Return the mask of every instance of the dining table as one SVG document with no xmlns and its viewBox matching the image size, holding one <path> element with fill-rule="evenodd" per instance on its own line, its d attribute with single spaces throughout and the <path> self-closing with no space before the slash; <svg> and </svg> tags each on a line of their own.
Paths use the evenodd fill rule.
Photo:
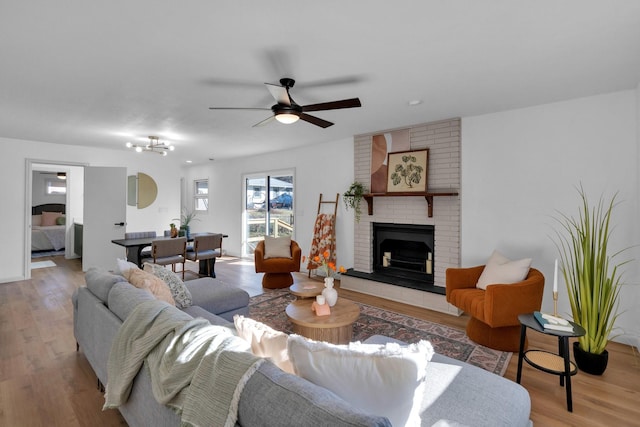
<svg viewBox="0 0 640 427">
<path fill-rule="evenodd" d="M 126 251 L 126 259 L 142 268 L 143 259 L 142 252 L 145 247 L 151 246 L 153 241 L 165 239 L 171 239 L 171 237 L 147 237 L 143 238 L 131 238 L 115 239 L 110 242 L 124 247 Z M 207 276 L 209 271 L 211 272 L 210 277 L 215 278 L 215 262 L 216 258 L 215 257 L 208 260 L 199 260 L 199 275 Z M 213 233 L 191 233 L 187 240 L 188 242 L 192 242 L 197 234 L 215 234 Z M 222 238 L 227 238 L 228 234 L 222 234 Z M 209 263 L 211 263 L 211 268 L 207 268 Z M 220 248 L 220 254 L 222 254 L 222 248 Z"/>
</svg>

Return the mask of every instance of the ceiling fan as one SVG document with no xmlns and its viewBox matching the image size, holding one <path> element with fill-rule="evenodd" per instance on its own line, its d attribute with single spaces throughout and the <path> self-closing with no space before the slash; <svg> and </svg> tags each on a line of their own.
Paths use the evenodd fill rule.
<svg viewBox="0 0 640 427">
<path fill-rule="evenodd" d="M 333 125 L 333 123 L 306 113 L 309 112 L 362 107 L 359 98 L 353 98 L 335 101 L 313 104 L 301 106 L 292 99 L 288 90 L 294 86 L 295 80 L 291 78 L 281 78 L 280 85 L 265 83 L 266 87 L 275 99 L 277 103 L 270 108 L 251 108 L 219 107 L 210 107 L 211 110 L 271 110 L 273 115 L 262 121 L 252 126 L 255 127 L 264 125 L 275 119 L 284 124 L 292 124 L 300 119 L 320 127 L 325 128 Z"/>
</svg>

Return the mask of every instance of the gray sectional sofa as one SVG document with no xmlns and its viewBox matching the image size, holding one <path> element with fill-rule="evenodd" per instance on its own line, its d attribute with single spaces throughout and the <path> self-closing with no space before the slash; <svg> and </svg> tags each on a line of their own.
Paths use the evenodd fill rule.
<svg viewBox="0 0 640 427">
<path fill-rule="evenodd" d="M 427 386 L 421 417 L 421 426 L 530 426 L 530 399 L 526 390 L 516 383 L 470 365 L 436 354 L 428 365 Z M 360 411 L 331 392 L 294 375 L 282 371 L 269 361 L 262 363 L 246 384 L 241 394 L 238 409 L 237 426 L 255 426 L 390 426 L 386 418 Z M 87 287 L 80 287 L 73 296 L 74 314 L 74 332 L 79 348 L 85 355 L 101 384 L 107 384 L 107 362 L 112 342 L 126 317 L 139 304 L 154 298 L 148 291 L 139 289 L 130 284 L 121 276 L 100 269 L 91 269 L 85 275 Z M 248 315 L 249 296 L 244 292 L 209 277 L 186 282 L 193 299 L 193 305 L 183 310 L 193 317 L 203 317 L 213 324 L 234 328 L 232 321 L 234 314 Z M 180 426 L 180 417 L 172 410 L 154 400 L 149 372 L 143 367 L 135 378 L 129 400 L 119 409 L 130 426 Z M 367 341 L 378 342 L 389 340 L 384 337 L 376 336 Z"/>
</svg>

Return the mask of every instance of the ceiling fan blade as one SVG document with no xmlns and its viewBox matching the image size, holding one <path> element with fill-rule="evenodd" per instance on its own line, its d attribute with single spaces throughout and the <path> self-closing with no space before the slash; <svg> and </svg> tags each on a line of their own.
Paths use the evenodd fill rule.
<svg viewBox="0 0 640 427">
<path fill-rule="evenodd" d="M 278 104 L 286 105 L 287 106 L 291 106 L 291 100 L 288 93 L 287 88 L 282 86 L 268 83 L 264 83 L 273 97 L 274 97 Z"/>
<path fill-rule="evenodd" d="M 273 115 L 253 125 L 252 127 L 258 127 L 263 126 L 269 123 L 275 119 L 275 115 Z"/>
<path fill-rule="evenodd" d="M 351 85 L 359 83 L 366 80 L 365 76 L 359 75 L 350 75 L 348 76 L 338 77 L 325 79 L 302 83 L 298 84 L 297 88 L 313 88 L 330 86 L 347 85 L 347 84 Z"/>
<path fill-rule="evenodd" d="M 361 107 L 361 103 L 359 98 L 353 98 L 342 100 L 329 102 L 314 104 L 303 106 L 302 109 L 305 112 L 312 111 L 331 110 L 348 108 Z"/>
<path fill-rule="evenodd" d="M 266 111 L 270 111 L 270 108 L 256 108 L 246 107 L 248 108 L 242 107 L 209 107 L 210 110 L 253 110 Z"/>
<path fill-rule="evenodd" d="M 303 113 L 302 112 L 299 116 L 301 120 L 303 120 L 323 128 L 331 127 L 334 123 L 321 119 L 317 117 L 313 116 Z"/>
<path fill-rule="evenodd" d="M 238 88 L 246 88 L 253 89 L 258 88 L 262 86 L 262 84 L 254 81 L 250 81 L 237 79 L 213 78 L 204 78 L 198 80 L 198 83 L 203 85 L 221 87 L 227 87 L 232 86 Z"/>
</svg>

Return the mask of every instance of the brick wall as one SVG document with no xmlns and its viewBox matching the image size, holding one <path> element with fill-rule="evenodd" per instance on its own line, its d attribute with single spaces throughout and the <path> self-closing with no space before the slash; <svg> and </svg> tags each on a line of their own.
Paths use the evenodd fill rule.
<svg viewBox="0 0 640 427">
<path fill-rule="evenodd" d="M 435 225 L 434 286 L 445 286 L 445 270 L 449 267 L 458 267 L 460 263 L 460 196 L 433 197 L 433 218 L 427 216 L 427 201 L 421 195 L 408 197 L 384 197 L 374 198 L 373 216 L 367 215 L 366 202 L 362 201 L 363 214 L 359 223 L 355 223 L 354 262 L 354 270 L 368 273 L 372 272 L 372 222 Z M 461 152 L 460 119 L 456 118 L 412 126 L 410 130 L 410 145 L 412 150 L 429 148 L 428 171 L 428 191 L 460 191 Z M 371 134 L 354 136 L 354 159 L 355 179 L 370 187 L 371 135 L 385 133 L 381 131 Z"/>
</svg>

